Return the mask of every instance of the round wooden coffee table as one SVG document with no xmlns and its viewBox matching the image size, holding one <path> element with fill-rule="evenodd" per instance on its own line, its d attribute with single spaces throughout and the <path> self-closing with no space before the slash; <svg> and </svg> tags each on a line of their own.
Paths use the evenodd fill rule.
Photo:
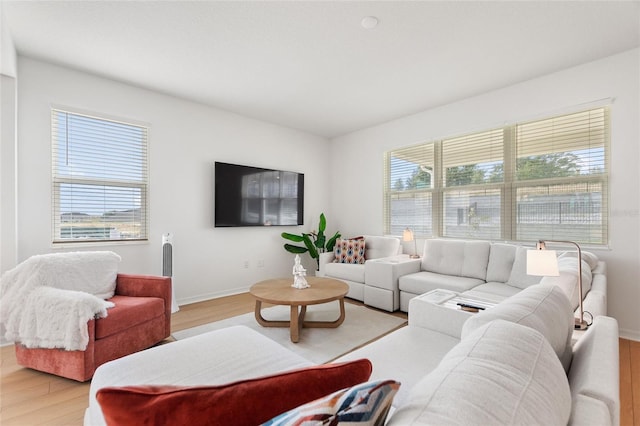
<svg viewBox="0 0 640 426">
<path fill-rule="evenodd" d="M 347 284 L 341 281 L 333 279 L 316 277 L 305 277 L 311 287 L 303 289 L 292 288 L 293 278 L 270 279 L 256 283 L 250 288 L 250 292 L 256 300 L 255 311 L 255 317 L 258 323 L 265 327 L 289 327 L 291 341 L 295 343 L 299 341 L 300 330 L 304 327 L 309 328 L 335 328 L 341 325 L 345 318 L 344 297 L 348 292 L 349 288 Z M 305 321 L 306 310 L 308 305 L 328 303 L 335 300 L 339 300 L 340 310 L 340 316 L 334 321 Z M 266 319 L 261 315 L 262 302 L 278 305 L 290 305 L 290 321 L 275 321 Z"/>
</svg>

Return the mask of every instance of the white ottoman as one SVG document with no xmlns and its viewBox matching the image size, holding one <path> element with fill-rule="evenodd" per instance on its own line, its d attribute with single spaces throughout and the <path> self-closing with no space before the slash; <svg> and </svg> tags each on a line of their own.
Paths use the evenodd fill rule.
<svg viewBox="0 0 640 426">
<path fill-rule="evenodd" d="M 152 384 L 165 385 L 217 385 L 314 365 L 314 364 L 249 328 L 242 326 L 236 326 L 210 332 L 136 353 L 101 365 L 96 371 L 91 382 L 89 397 L 89 406 L 84 414 L 84 426 L 105 425 L 101 409 L 95 397 L 98 390 L 105 387 Z"/>
</svg>

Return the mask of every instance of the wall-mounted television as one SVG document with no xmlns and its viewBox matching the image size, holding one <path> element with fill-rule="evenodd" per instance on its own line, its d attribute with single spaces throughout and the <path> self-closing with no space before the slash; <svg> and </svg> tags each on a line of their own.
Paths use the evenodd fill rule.
<svg viewBox="0 0 640 426">
<path fill-rule="evenodd" d="M 263 168 L 219 162 L 215 162 L 215 227 L 272 226 L 294 226 L 303 224 L 304 190 L 304 174 L 295 172 Z"/>
</svg>

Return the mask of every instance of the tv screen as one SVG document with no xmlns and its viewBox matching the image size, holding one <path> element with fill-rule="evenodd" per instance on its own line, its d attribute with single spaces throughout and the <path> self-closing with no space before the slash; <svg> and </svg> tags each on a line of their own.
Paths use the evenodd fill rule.
<svg viewBox="0 0 640 426">
<path fill-rule="evenodd" d="M 294 226 L 303 224 L 304 189 L 304 174 L 288 171 L 276 170 L 219 162 L 215 162 L 215 227 L 262 226 Z"/>
</svg>

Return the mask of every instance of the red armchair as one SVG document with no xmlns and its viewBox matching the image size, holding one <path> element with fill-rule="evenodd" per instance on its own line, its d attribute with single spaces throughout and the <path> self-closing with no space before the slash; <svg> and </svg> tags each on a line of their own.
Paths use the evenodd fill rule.
<svg viewBox="0 0 640 426">
<path fill-rule="evenodd" d="M 91 379 L 97 367 L 107 362 L 150 347 L 170 336 L 172 293 L 170 277 L 164 277 L 118 274 L 114 298 L 108 299 L 116 305 L 109 310 L 106 318 L 89 320 L 88 324 L 89 342 L 84 351 L 66 351 L 62 349 L 27 348 L 17 343 L 15 347 L 17 362 L 23 366 L 83 382 Z"/>
</svg>

